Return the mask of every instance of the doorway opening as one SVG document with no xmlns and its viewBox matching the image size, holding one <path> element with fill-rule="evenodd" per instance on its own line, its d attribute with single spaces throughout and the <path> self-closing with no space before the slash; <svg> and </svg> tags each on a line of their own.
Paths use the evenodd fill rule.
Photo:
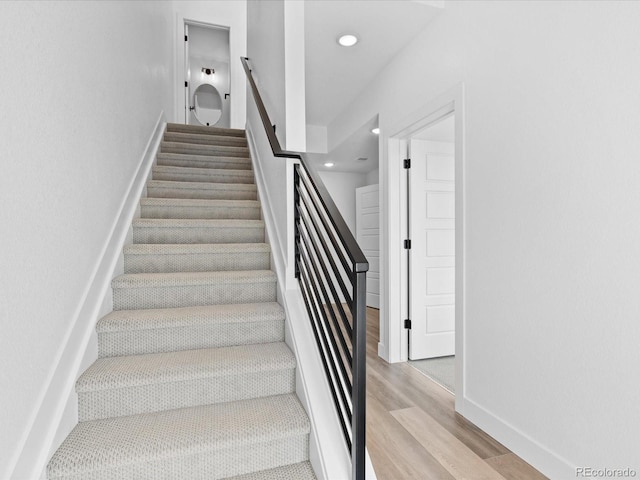
<svg viewBox="0 0 640 480">
<path fill-rule="evenodd" d="M 443 332 L 453 316 L 453 331 L 443 343 L 453 342 L 453 355 L 439 351 L 428 353 L 430 357 L 452 356 L 454 365 L 455 410 L 464 415 L 466 403 L 465 386 L 465 326 L 466 320 L 464 286 L 465 259 L 464 230 L 465 221 L 464 194 L 464 85 L 460 83 L 430 101 L 386 129 L 390 135 L 383 137 L 386 158 L 381 164 L 382 241 L 381 246 L 384 292 L 381 298 L 379 355 L 390 363 L 405 362 L 420 358 L 421 352 L 412 336 L 421 341 L 429 338 L 428 334 Z M 453 123 L 453 145 L 429 151 L 420 143 L 431 142 L 449 143 Z M 411 212 L 422 215 L 423 231 L 413 234 L 420 224 L 410 220 Z M 435 136 L 438 129 L 449 130 L 449 137 Z M 407 158 L 411 158 L 409 174 L 404 167 Z M 420 264 L 412 265 L 422 251 Z M 405 249 L 405 240 L 411 240 L 410 249 Z M 417 198 L 410 204 L 407 199 L 413 195 Z M 411 175 L 423 184 L 412 182 Z M 424 320 L 428 314 L 434 312 L 430 319 Z"/>
<path fill-rule="evenodd" d="M 185 109 L 184 120 L 185 124 L 230 128 L 230 49 L 229 28 L 199 23 L 194 23 L 184 21 L 184 35 L 185 81 L 184 85 Z"/>
<path fill-rule="evenodd" d="M 410 327 L 408 334 L 408 357 L 411 365 L 451 392 L 455 392 L 455 189 L 455 112 L 446 112 L 427 126 L 412 134 L 407 140 L 410 163 L 407 173 L 407 230 L 411 245 L 407 252 L 407 302 Z"/>
</svg>

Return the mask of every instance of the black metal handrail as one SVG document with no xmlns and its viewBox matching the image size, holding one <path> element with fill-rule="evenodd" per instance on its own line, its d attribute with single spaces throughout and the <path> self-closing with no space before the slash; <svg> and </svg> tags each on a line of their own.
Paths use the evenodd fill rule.
<svg viewBox="0 0 640 480">
<path fill-rule="evenodd" d="M 330 389 L 347 446 L 352 454 L 352 480 L 365 480 L 366 358 L 366 273 L 369 267 L 367 260 L 341 215 L 318 173 L 304 153 L 282 150 L 255 82 L 246 57 L 241 60 L 274 157 L 296 158 L 301 162 L 294 167 L 295 270 Z"/>
</svg>

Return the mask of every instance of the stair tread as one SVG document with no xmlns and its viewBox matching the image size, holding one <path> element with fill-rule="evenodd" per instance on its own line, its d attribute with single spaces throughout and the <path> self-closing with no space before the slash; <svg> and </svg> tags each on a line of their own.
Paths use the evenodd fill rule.
<svg viewBox="0 0 640 480">
<path fill-rule="evenodd" d="M 216 155 L 220 153 L 225 153 L 230 156 L 236 156 L 233 154 L 239 154 L 243 157 L 246 157 L 250 154 L 247 146 L 214 145 L 201 144 L 184 142 L 166 141 L 162 140 L 160 147 L 160 153 L 188 153 L 198 155 Z"/>
<path fill-rule="evenodd" d="M 250 157 L 234 156 L 230 157 L 221 155 L 197 155 L 185 153 L 165 153 L 156 154 L 157 161 L 157 165 L 161 165 L 172 166 L 170 162 L 178 163 L 173 166 L 181 166 L 182 163 L 195 162 L 201 165 L 201 168 L 216 168 L 215 165 L 228 165 L 226 166 L 217 168 L 229 168 L 233 166 L 240 167 L 237 169 L 252 170 L 252 163 Z"/>
<path fill-rule="evenodd" d="M 235 243 L 225 244 L 222 243 L 218 244 L 132 244 L 124 246 L 124 255 L 165 255 L 188 254 L 200 254 L 259 253 L 270 252 L 270 248 L 269 244 L 263 243 Z"/>
<path fill-rule="evenodd" d="M 160 174 L 180 174 L 199 175 L 209 177 L 217 177 L 234 176 L 245 177 L 253 179 L 253 171 L 246 169 L 222 169 L 197 167 L 166 165 L 157 165 L 153 167 L 153 173 Z"/>
<path fill-rule="evenodd" d="M 309 461 L 299 463 L 287 465 L 276 468 L 228 478 L 224 480 L 317 480 Z"/>
<path fill-rule="evenodd" d="M 163 180 L 151 180 L 147 183 L 147 187 L 153 187 L 157 188 L 161 187 L 168 188 L 176 188 L 192 190 L 244 190 L 253 192 L 257 190 L 256 184 L 242 183 L 226 183 L 204 182 L 192 182 Z M 189 167 L 180 167 L 184 169 Z"/>
<path fill-rule="evenodd" d="M 228 208 L 242 208 L 251 207 L 256 208 L 260 206 L 260 202 L 256 200 L 235 200 L 213 199 L 201 199 L 179 198 L 168 198 L 146 197 L 141 199 L 140 204 L 144 206 L 158 206 L 167 205 L 190 206 L 196 207 L 203 206 L 222 206 Z"/>
<path fill-rule="evenodd" d="M 193 143 L 177 141 L 167 141 L 163 140 L 161 143 L 161 147 L 177 147 L 175 148 L 185 147 L 188 149 L 202 150 L 204 151 L 208 150 L 237 151 L 248 151 L 248 147 L 246 145 L 242 146 L 234 145 L 223 145 L 207 144 Z M 162 149 L 160 153 L 176 153 L 174 152 L 163 152 Z"/>
<path fill-rule="evenodd" d="M 240 136 L 245 137 L 245 130 L 219 127 L 214 127 L 194 125 L 189 125 L 173 123 L 167 123 L 167 131 L 172 132 L 178 132 L 183 131 L 190 132 L 195 132 L 205 134 L 217 135 L 222 134 L 232 136 Z"/>
<path fill-rule="evenodd" d="M 101 358 L 95 361 L 79 378 L 76 383 L 76 392 L 82 392 L 106 390 L 165 383 L 244 374 L 251 372 L 262 372 L 291 369 L 295 368 L 295 358 L 284 342 L 270 343 L 189 350 L 171 352 Z"/>
<path fill-rule="evenodd" d="M 246 138 L 232 135 L 216 134 L 203 134 L 195 132 L 173 132 L 165 132 L 163 139 L 168 142 L 180 142 L 196 144 L 215 145 L 234 145 L 246 147 Z"/>
<path fill-rule="evenodd" d="M 192 285 L 225 284 L 260 283 L 276 282 L 276 276 L 274 272 L 270 270 L 252 270 L 250 271 L 193 272 L 148 273 L 122 274 L 113 279 L 112 286 L 114 289 L 125 288 L 151 288 Z"/>
<path fill-rule="evenodd" d="M 238 323 L 279 320 L 284 320 L 284 310 L 277 302 L 262 303 L 219 305 L 155 309 L 129 310 L 114 311 L 99 320 L 96 328 L 98 333 L 124 331 L 149 330 L 163 328 L 177 328 L 189 326 L 195 327 L 219 323 Z"/>
<path fill-rule="evenodd" d="M 77 425 L 51 459 L 47 470 L 51 477 L 83 473 L 89 475 L 93 471 L 141 462 L 146 462 L 227 448 L 236 448 L 255 443 L 267 443 L 290 437 L 307 435 L 311 428 L 305 412 L 294 393 L 262 398 L 119 417 L 82 422 Z"/>
<path fill-rule="evenodd" d="M 167 219 L 145 218 L 133 219 L 133 227 L 144 227 L 149 228 L 154 227 L 189 228 L 200 228 L 204 227 L 211 228 L 264 228 L 265 225 L 263 220 L 249 220 L 227 219 Z"/>
</svg>

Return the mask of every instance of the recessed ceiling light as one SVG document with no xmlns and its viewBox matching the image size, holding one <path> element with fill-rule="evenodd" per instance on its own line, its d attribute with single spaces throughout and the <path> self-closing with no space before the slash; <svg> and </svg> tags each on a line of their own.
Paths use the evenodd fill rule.
<svg viewBox="0 0 640 480">
<path fill-rule="evenodd" d="M 380 129 L 377 127 L 376 127 L 372 129 L 371 132 L 377 135 L 380 133 Z"/>
<path fill-rule="evenodd" d="M 324 163 L 324 166 L 327 167 L 333 167 L 334 165 L 334 163 L 332 162 L 328 162 Z"/>
<path fill-rule="evenodd" d="M 344 35 L 343 35 L 338 38 L 338 42 L 341 46 L 350 47 L 354 45 L 358 42 L 358 38 L 355 35 L 351 34 L 346 34 Z"/>
</svg>

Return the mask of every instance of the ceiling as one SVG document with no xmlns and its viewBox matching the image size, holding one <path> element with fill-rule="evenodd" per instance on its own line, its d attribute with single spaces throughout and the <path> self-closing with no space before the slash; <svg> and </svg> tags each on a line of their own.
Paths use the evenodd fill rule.
<svg viewBox="0 0 640 480">
<path fill-rule="evenodd" d="M 423 2 L 404 0 L 306 0 L 305 5 L 306 110 L 307 124 L 326 126 L 359 94 L 408 42 L 414 38 L 442 9 L 433 6 L 436 2 Z M 355 46 L 347 48 L 339 46 L 336 39 L 344 33 L 355 33 L 360 39 Z"/>
<path fill-rule="evenodd" d="M 367 173 L 378 168 L 378 144 L 379 136 L 371 132 L 373 128 L 378 126 L 378 116 L 368 121 L 328 154 L 308 153 L 307 156 L 318 170 L 325 171 L 335 171 L 361 173 Z M 334 167 L 325 167 L 324 163 L 330 161 L 334 163 Z"/>
</svg>

